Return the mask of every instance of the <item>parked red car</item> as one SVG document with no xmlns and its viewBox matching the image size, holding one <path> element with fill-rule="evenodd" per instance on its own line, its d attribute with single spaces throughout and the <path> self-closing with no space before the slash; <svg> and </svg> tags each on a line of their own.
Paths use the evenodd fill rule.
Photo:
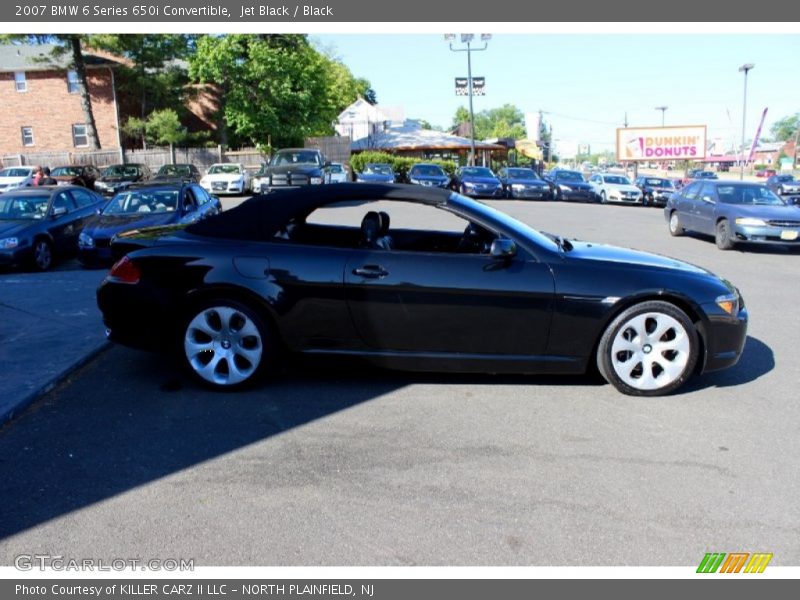
<svg viewBox="0 0 800 600">
<path fill-rule="evenodd" d="M 93 165 L 70 165 L 66 166 L 59 166 L 52 169 L 51 176 L 57 180 L 60 185 L 78 185 L 94 191 L 95 180 L 100 176 L 100 172 Z"/>
<path fill-rule="evenodd" d="M 756 177 L 763 178 L 771 177 L 772 176 L 776 175 L 776 170 L 774 169 L 762 169 L 757 171 L 756 172 Z"/>
</svg>

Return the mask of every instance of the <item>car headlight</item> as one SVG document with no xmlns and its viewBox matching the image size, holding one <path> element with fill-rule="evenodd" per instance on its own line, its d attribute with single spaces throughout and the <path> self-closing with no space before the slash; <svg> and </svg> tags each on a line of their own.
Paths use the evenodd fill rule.
<svg viewBox="0 0 800 600">
<path fill-rule="evenodd" d="M 310 184 L 313 185 L 318 185 L 323 183 L 323 178 L 321 177 L 311 177 L 310 180 Z"/>
<path fill-rule="evenodd" d="M 560 185 L 558 187 L 563 191 L 572 191 L 572 189 L 570 186 L 562 184 L 558 184 Z"/>
<path fill-rule="evenodd" d="M 512 189 L 517 190 L 523 190 L 527 187 L 523 184 L 520 184 L 516 183 L 511 185 Z"/>
<path fill-rule="evenodd" d="M 79 247 L 92 248 L 96 245 L 95 244 L 93 238 L 89 235 L 83 232 L 81 232 L 79 236 L 78 243 Z"/>
<path fill-rule="evenodd" d="M 749 217 L 745 217 L 743 218 L 736 218 L 735 221 L 737 225 L 750 226 L 766 226 L 766 222 L 762 219 Z"/>
<path fill-rule="evenodd" d="M 200 184 L 203 185 L 207 185 L 209 184 L 209 180 L 205 177 L 203 177 L 202 179 L 201 177 Z"/>
<path fill-rule="evenodd" d="M 716 304 L 724 311 L 730 315 L 737 315 L 739 308 L 739 297 L 738 293 L 733 293 L 720 296 L 715 299 Z"/>
<path fill-rule="evenodd" d="M 15 237 L 10 237 L 8 238 L 0 239 L 0 248 L 5 249 L 11 249 L 15 248 L 19 246 L 19 239 Z"/>
<path fill-rule="evenodd" d="M 415 184 L 419 184 L 419 180 L 414 178 L 411 178 L 409 179 L 410 183 Z"/>
</svg>

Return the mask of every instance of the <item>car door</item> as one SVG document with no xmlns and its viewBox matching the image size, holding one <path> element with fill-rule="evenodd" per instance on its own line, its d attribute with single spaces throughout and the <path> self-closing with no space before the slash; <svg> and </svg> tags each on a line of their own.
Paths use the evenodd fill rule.
<svg viewBox="0 0 800 600">
<path fill-rule="evenodd" d="M 702 186 L 702 182 L 693 182 L 684 188 L 681 193 L 676 195 L 674 201 L 681 223 L 684 228 L 694 230 L 694 206 Z"/>
<path fill-rule="evenodd" d="M 82 220 L 74 200 L 69 192 L 65 190 L 54 194 L 48 218 L 50 222 L 48 226 L 48 230 L 53 240 L 54 246 L 57 252 L 71 251 L 77 248 L 77 239 L 82 227 Z"/>
<path fill-rule="evenodd" d="M 207 192 L 198 185 L 189 185 L 199 206 L 199 211 L 201 219 L 216 213 L 218 212 L 216 204 L 210 200 L 212 199 Z"/>
<path fill-rule="evenodd" d="M 716 186 L 712 183 L 706 181 L 702 186 L 693 205 L 693 229 L 699 233 L 712 234 L 715 232 L 716 209 L 718 200 L 716 190 Z"/>
<path fill-rule="evenodd" d="M 404 352 L 457 353 L 476 355 L 501 355 L 534 356 L 543 354 L 546 347 L 553 304 L 554 284 L 549 267 L 535 260 L 522 250 L 513 259 L 499 259 L 484 254 L 358 249 L 348 259 L 344 273 L 346 297 L 356 330 L 366 345 L 375 350 Z"/>
</svg>

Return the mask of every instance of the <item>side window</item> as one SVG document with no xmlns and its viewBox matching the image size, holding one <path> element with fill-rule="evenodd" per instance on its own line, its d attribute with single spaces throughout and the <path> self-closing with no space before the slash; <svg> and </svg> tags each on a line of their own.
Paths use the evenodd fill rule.
<svg viewBox="0 0 800 600">
<path fill-rule="evenodd" d="M 191 187 L 187 187 L 185 190 L 183 203 L 186 210 L 191 210 L 192 207 L 197 207 L 198 203 L 195 197 L 195 195 Z"/>
<path fill-rule="evenodd" d="M 83 208 L 89 206 L 93 204 L 97 201 L 91 193 L 86 190 L 80 189 L 75 189 L 70 192 L 73 198 L 76 203 L 78 208 Z"/>
<path fill-rule="evenodd" d="M 200 206 L 211 200 L 208 194 L 203 188 L 199 186 L 193 185 L 190 189 L 192 190 L 197 201 Z"/>
<path fill-rule="evenodd" d="M 686 199 L 691 200 L 696 200 L 700 191 L 702 184 L 701 182 L 694 182 L 685 188 L 683 194 Z"/>
<path fill-rule="evenodd" d="M 68 213 L 75 210 L 75 205 L 73 201 L 67 192 L 59 192 L 55 197 L 52 205 L 53 209 L 60 208 L 65 208 Z"/>
<path fill-rule="evenodd" d="M 704 201 L 710 201 L 717 202 L 716 186 L 710 183 L 706 183 L 702 186 L 702 190 L 699 195 L 700 199 Z"/>
</svg>

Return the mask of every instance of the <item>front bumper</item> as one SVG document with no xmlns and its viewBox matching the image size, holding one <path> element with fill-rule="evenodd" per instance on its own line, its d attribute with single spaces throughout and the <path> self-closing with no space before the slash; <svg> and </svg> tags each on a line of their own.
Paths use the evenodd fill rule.
<svg viewBox="0 0 800 600">
<path fill-rule="evenodd" d="M 32 257 L 32 248 L 29 244 L 24 246 L 18 246 L 17 248 L 5 250 L 0 250 L 0 267 L 13 267 L 22 265 L 28 262 Z"/>
<path fill-rule="evenodd" d="M 489 187 L 471 186 L 462 185 L 461 189 L 463 194 L 473 198 L 502 198 L 504 194 L 502 186 L 493 186 Z"/>
<path fill-rule="evenodd" d="M 200 184 L 208 193 L 215 195 L 224 194 L 244 194 L 246 186 L 242 183 L 237 182 L 237 183 L 226 182 L 222 184 L 217 182 L 209 184 Z"/>
<path fill-rule="evenodd" d="M 794 227 L 760 226 L 747 226 L 739 225 L 734 223 L 732 227 L 732 232 L 737 242 L 744 242 L 760 244 L 800 244 L 800 226 Z"/>
<path fill-rule="evenodd" d="M 565 200 L 590 201 L 597 201 L 598 197 L 594 190 L 586 189 L 588 190 L 579 190 L 573 189 L 566 191 L 562 189 L 560 191 L 560 197 Z"/>
<path fill-rule="evenodd" d="M 522 199 L 545 200 L 549 199 L 551 195 L 549 188 L 545 189 L 535 188 L 518 188 L 510 187 L 510 196 L 515 199 Z"/>
<path fill-rule="evenodd" d="M 701 331 L 705 344 L 705 355 L 700 371 L 704 373 L 716 371 L 733 366 L 738 362 L 742 354 L 746 341 L 749 316 L 742 299 L 737 315 L 732 316 L 725 313 L 715 305 L 703 305 L 708 313 L 708 321 L 701 326 Z"/>
<path fill-rule="evenodd" d="M 643 197 L 641 194 L 635 196 L 629 195 L 620 194 L 621 193 L 614 193 L 609 193 L 607 196 L 607 201 L 612 202 L 628 204 L 641 204 Z"/>
<path fill-rule="evenodd" d="M 95 239 L 95 247 L 89 247 L 79 246 L 78 251 L 78 260 L 81 265 L 88 267 L 101 267 L 110 266 L 115 262 L 111 248 L 107 240 L 104 245 L 100 244 Z"/>
</svg>

